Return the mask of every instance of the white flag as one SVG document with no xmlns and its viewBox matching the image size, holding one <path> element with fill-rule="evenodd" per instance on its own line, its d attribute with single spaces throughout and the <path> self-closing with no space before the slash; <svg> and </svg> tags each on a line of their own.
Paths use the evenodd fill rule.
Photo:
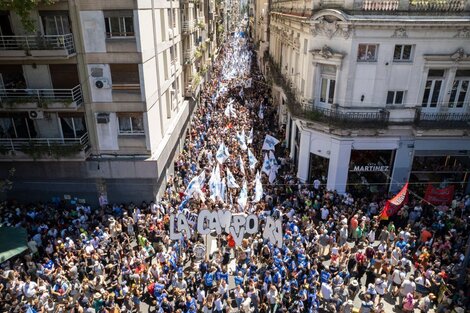
<svg viewBox="0 0 470 313">
<path fill-rule="evenodd" d="M 249 134 L 246 139 L 247 144 L 252 144 L 253 140 L 253 128 L 252 128 L 249 133 Z"/>
<path fill-rule="evenodd" d="M 217 161 L 221 164 L 229 157 L 228 148 L 223 144 L 225 143 L 221 143 L 217 151 L 216 157 Z"/>
<path fill-rule="evenodd" d="M 264 117 L 263 108 L 261 104 L 258 114 L 258 116 L 260 119 L 264 119 Z"/>
<path fill-rule="evenodd" d="M 239 188 L 239 185 L 237 184 L 235 179 L 233 175 L 227 166 L 227 184 L 228 188 Z"/>
<path fill-rule="evenodd" d="M 224 202 L 227 202 L 225 201 L 226 191 L 226 180 L 224 176 L 220 184 L 219 191 L 219 195 L 220 199 Z"/>
<path fill-rule="evenodd" d="M 259 170 L 256 175 L 255 182 L 255 195 L 253 200 L 254 202 L 258 202 L 261 200 L 263 193 L 263 189 L 261 181 L 261 176 L 259 172 Z"/>
<path fill-rule="evenodd" d="M 203 188 L 205 181 L 205 170 L 203 169 L 201 173 L 198 176 L 199 185 L 201 189 Z"/>
<path fill-rule="evenodd" d="M 191 197 L 193 193 L 197 193 L 200 189 L 199 178 L 198 176 L 195 176 L 190 182 L 187 187 L 185 194 Z"/>
<path fill-rule="evenodd" d="M 216 199 L 218 195 L 219 197 L 220 192 L 219 187 L 220 189 L 220 167 L 218 171 L 217 172 L 217 168 L 214 168 L 212 172 L 211 179 L 210 177 L 209 183 L 210 197 L 214 202 Z M 217 167 L 219 166 L 218 164 Z"/>
<path fill-rule="evenodd" d="M 266 135 L 262 148 L 262 150 L 275 150 L 275 145 L 279 143 L 280 141 L 274 137 L 269 135 Z"/>
<path fill-rule="evenodd" d="M 248 197 L 247 189 L 247 185 L 246 180 L 244 180 L 242 189 L 241 189 L 238 200 L 237 201 L 240 206 L 244 209 L 247 203 Z"/>
<path fill-rule="evenodd" d="M 269 183 L 271 184 L 276 180 L 277 174 L 277 166 L 272 166 L 271 170 L 269 174 Z"/>
<path fill-rule="evenodd" d="M 247 146 L 245 140 L 245 133 L 243 129 L 241 136 L 240 134 L 237 130 L 236 136 L 239 143 L 241 149 L 245 151 L 246 149 L 247 151 Z"/>
<path fill-rule="evenodd" d="M 242 158 L 240 154 L 239 157 L 239 164 L 240 170 L 243 175 L 245 175 L 245 171 L 243 159 Z"/>
<path fill-rule="evenodd" d="M 264 155 L 264 159 L 262 167 L 262 172 L 269 176 L 271 169 L 271 163 L 266 153 Z"/>
<path fill-rule="evenodd" d="M 269 161 L 271 165 L 276 166 L 278 165 L 278 163 L 274 154 L 273 151 L 269 151 Z"/>
<path fill-rule="evenodd" d="M 248 150 L 248 156 L 249 162 L 249 166 L 251 170 L 254 170 L 257 162 L 258 162 L 253 154 L 249 148 Z"/>
<path fill-rule="evenodd" d="M 251 78 L 245 81 L 245 88 L 251 88 L 252 84 L 252 78 Z"/>
</svg>

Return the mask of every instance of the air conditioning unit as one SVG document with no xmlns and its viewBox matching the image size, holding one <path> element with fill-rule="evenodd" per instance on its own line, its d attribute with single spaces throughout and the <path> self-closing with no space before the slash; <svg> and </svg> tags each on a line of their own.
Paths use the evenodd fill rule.
<svg viewBox="0 0 470 313">
<path fill-rule="evenodd" d="M 111 88 L 111 86 L 108 79 L 103 77 L 102 77 L 95 79 L 95 80 L 94 84 L 96 88 L 101 89 L 105 88 L 106 89 Z"/>
<path fill-rule="evenodd" d="M 42 111 L 35 110 L 33 111 L 29 111 L 28 114 L 29 118 L 32 119 L 43 119 L 44 117 L 44 112 Z"/>
<path fill-rule="evenodd" d="M 109 113 L 98 113 L 96 116 L 96 120 L 98 124 L 105 124 L 109 123 L 110 119 L 109 118 Z"/>
</svg>

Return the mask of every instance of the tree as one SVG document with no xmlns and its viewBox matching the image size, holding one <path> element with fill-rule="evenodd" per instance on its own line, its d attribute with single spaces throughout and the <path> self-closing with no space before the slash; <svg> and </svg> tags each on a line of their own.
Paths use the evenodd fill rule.
<svg viewBox="0 0 470 313">
<path fill-rule="evenodd" d="M 25 29 L 30 32 L 34 32 L 36 27 L 34 21 L 30 18 L 30 13 L 40 5 L 49 5 L 54 4 L 57 0 L 0 0 L 0 8 L 6 10 L 10 10 L 16 13 L 20 18 L 21 22 Z"/>
</svg>

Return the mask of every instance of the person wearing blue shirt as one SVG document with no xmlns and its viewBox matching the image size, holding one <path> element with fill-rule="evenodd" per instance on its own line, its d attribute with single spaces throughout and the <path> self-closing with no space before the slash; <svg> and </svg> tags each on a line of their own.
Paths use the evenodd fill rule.
<svg viewBox="0 0 470 313">
<path fill-rule="evenodd" d="M 322 270 L 321 273 L 320 277 L 321 283 L 325 283 L 328 282 L 331 276 L 331 275 L 328 271 L 324 270 Z"/>
<path fill-rule="evenodd" d="M 215 276 L 213 272 L 206 272 L 203 277 L 205 286 L 207 289 L 211 289 L 213 287 L 214 277 Z"/>
<path fill-rule="evenodd" d="M 242 272 L 238 272 L 238 275 L 234 277 L 235 286 L 242 285 L 244 281 L 244 279 L 242 275 Z"/>
<path fill-rule="evenodd" d="M 406 247 L 406 243 L 407 244 L 405 240 L 401 239 L 403 240 L 398 241 L 396 244 L 396 246 L 402 250 L 403 251 L 404 251 Z"/>
</svg>

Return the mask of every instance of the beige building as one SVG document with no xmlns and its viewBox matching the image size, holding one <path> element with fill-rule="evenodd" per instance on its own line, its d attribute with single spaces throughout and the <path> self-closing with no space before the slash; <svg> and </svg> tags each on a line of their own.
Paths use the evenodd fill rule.
<svg viewBox="0 0 470 313">
<path fill-rule="evenodd" d="M 30 14 L 36 30 L 27 32 L 17 13 L 8 10 L 0 11 L 0 128 L 1 166 L 3 172 L 12 167 L 16 168 L 15 183 L 10 195 L 20 197 L 26 191 L 31 199 L 45 200 L 66 195 L 96 203 L 99 192 L 106 194 L 110 201 L 153 200 L 172 171 L 175 153 L 181 149 L 186 128 L 197 98 L 194 92 L 202 81 L 194 79 L 193 75 L 199 71 L 207 71 L 208 59 L 216 48 L 214 32 L 208 26 L 213 7 L 207 2 L 188 1 L 126 0 L 113 1 L 83 0 L 61 0 L 52 5 L 39 7 Z M 195 49 L 201 51 L 201 57 L 195 58 Z"/>
<path fill-rule="evenodd" d="M 273 100 L 279 107 L 279 121 L 286 126 L 286 140 L 298 170 L 298 177 L 305 182 L 322 177 L 328 188 L 342 192 L 358 190 L 366 192 L 395 192 L 409 180 L 418 189 L 430 184 L 438 185 L 451 184 L 470 191 L 470 90 L 470 1 L 458 0 L 436 1 L 391 0 L 291 1 L 272 0 L 270 13 L 269 38 L 263 37 L 266 33 L 264 7 L 258 0 L 254 23 L 259 27 L 254 36 L 259 43 L 269 42 L 268 53 L 260 55 L 273 82 Z"/>
</svg>

